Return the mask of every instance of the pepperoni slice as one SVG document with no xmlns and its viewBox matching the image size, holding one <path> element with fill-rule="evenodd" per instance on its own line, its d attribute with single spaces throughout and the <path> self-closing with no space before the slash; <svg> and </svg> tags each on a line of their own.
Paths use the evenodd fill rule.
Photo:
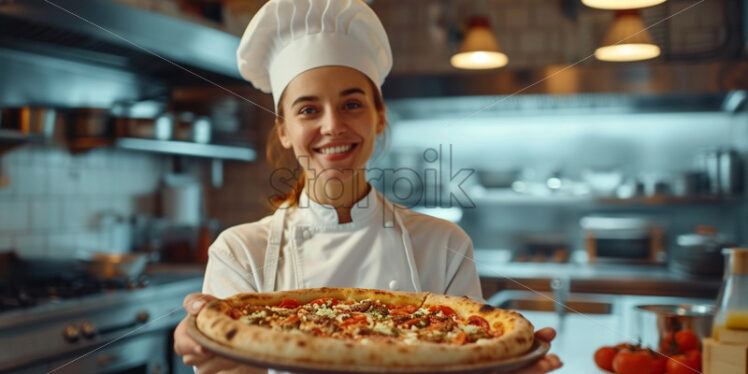
<svg viewBox="0 0 748 374">
<path fill-rule="evenodd" d="M 285 298 L 284 298 L 278 306 L 279 307 L 292 309 L 300 306 L 301 304 L 297 301 L 293 299 Z"/>
<path fill-rule="evenodd" d="M 467 323 L 470 325 L 475 325 L 480 327 L 486 331 L 488 333 L 490 333 L 490 329 L 489 324 L 484 318 L 476 315 L 471 315 L 468 319 Z"/>
<path fill-rule="evenodd" d="M 389 314 L 393 316 L 399 316 L 410 315 L 416 312 L 419 309 L 414 305 L 403 305 L 405 306 L 395 307 L 391 309 Z"/>
<path fill-rule="evenodd" d="M 456 316 L 457 314 L 453 309 L 447 306 L 439 305 L 435 306 L 428 307 L 433 313 L 441 311 L 445 316 Z"/>
<path fill-rule="evenodd" d="M 282 324 L 294 323 L 299 320 L 299 316 L 294 314 L 287 317 L 287 318 L 280 322 Z"/>
<path fill-rule="evenodd" d="M 314 305 L 337 305 L 340 301 L 334 298 L 320 298 L 311 301 L 307 304 Z"/>
<path fill-rule="evenodd" d="M 355 313 L 352 313 L 351 317 L 342 321 L 340 325 L 344 327 L 357 324 L 359 323 L 368 322 L 366 315 L 363 313 L 353 312 Z"/>
</svg>

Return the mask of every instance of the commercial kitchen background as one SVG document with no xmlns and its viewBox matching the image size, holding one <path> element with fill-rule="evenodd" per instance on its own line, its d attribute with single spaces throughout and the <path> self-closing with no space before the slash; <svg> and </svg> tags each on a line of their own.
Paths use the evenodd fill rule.
<svg viewBox="0 0 748 374">
<path fill-rule="evenodd" d="M 746 2 L 673 0 L 641 12 L 663 54 L 655 60 L 635 63 L 607 63 L 590 58 L 613 18 L 613 12 L 588 8 L 576 1 L 407 1 L 376 0 L 370 3 L 389 33 L 396 65 L 384 86 L 390 133 L 371 166 L 385 169 L 410 168 L 417 171 L 424 185 L 399 184 L 386 193 L 422 211 L 454 220 L 472 236 L 487 298 L 503 288 L 519 288 L 504 280 L 490 286 L 489 282 L 507 275 L 522 279 L 557 278 L 590 271 L 589 233 L 580 226 L 584 217 L 627 217 L 647 228 L 656 227 L 664 232 L 665 254 L 645 265 L 628 265 L 628 271 L 657 274 L 665 284 L 681 278 L 698 292 L 678 295 L 714 299 L 720 277 L 699 278 L 667 270 L 679 247 L 676 238 L 701 226 L 711 226 L 725 242 L 747 243 L 748 205 L 744 195 L 745 174 L 740 171 L 748 150 Z M 234 49 L 244 26 L 263 2 L 91 1 L 59 1 L 60 5 L 125 38 L 127 42 L 43 2 L 21 1 L 0 4 L 0 106 L 4 107 L 0 133 L 0 250 L 13 250 L 24 258 L 73 258 L 89 252 L 149 251 L 158 254 L 161 263 L 201 263 L 207 243 L 223 228 L 258 219 L 270 213 L 271 167 L 264 161 L 264 144 L 273 116 L 252 103 L 271 109 L 273 100 L 240 80 L 234 68 Z M 458 71 L 448 64 L 463 20 L 476 12 L 487 15 L 510 65 L 486 73 Z M 135 122 L 148 124 L 166 111 L 181 119 L 186 133 L 175 132 L 172 139 L 194 140 L 194 118 L 209 118 L 212 149 L 195 150 L 171 139 L 138 144 Z M 708 185 L 716 155 L 728 155 L 736 180 L 720 191 Z M 461 186 L 474 206 L 450 204 L 448 191 L 449 171 L 473 171 Z M 55 126 L 36 126 L 19 133 L 14 112 L 28 106 Z M 673 295 L 656 287 L 643 291 L 629 284 L 631 273 L 622 273 L 621 280 L 603 293 Z M 568 357 L 569 369 L 589 367 L 593 346 L 576 358 Z M 442 162 L 442 179 L 434 184 L 424 171 L 436 164 L 431 148 Z M 613 332 L 597 338 L 601 345 L 624 340 Z M 191 73 L 154 56 L 149 51 L 184 65 Z M 507 260 L 518 257 L 529 263 L 506 265 Z M 121 121 L 139 112 L 141 121 Z M 554 322 L 541 312 L 537 320 Z"/>
</svg>

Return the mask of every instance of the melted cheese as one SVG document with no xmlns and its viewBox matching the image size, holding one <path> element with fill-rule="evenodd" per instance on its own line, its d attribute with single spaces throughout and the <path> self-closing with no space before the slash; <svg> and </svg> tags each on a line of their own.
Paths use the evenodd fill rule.
<svg viewBox="0 0 748 374">
<path fill-rule="evenodd" d="M 330 318 L 334 318 L 336 317 L 336 313 L 333 310 L 325 308 L 319 308 L 315 313 L 316 315 L 321 316 L 325 316 Z"/>
<path fill-rule="evenodd" d="M 461 328 L 465 333 L 469 335 L 471 334 L 475 334 L 482 330 L 483 329 L 479 326 L 473 325 L 467 325 L 465 326 L 461 326 Z"/>
</svg>

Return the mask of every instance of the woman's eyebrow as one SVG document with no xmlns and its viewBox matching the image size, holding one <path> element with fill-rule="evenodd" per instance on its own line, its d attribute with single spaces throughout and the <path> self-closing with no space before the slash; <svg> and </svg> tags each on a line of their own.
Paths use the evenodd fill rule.
<svg viewBox="0 0 748 374">
<path fill-rule="evenodd" d="M 292 106 L 294 106 L 299 103 L 301 102 L 308 101 L 315 101 L 319 100 L 319 98 L 315 96 L 304 96 L 297 98 L 292 104 Z"/>
<path fill-rule="evenodd" d="M 342 90 L 340 94 L 341 98 L 343 96 L 350 95 L 356 93 L 365 94 L 363 90 L 359 88 L 350 88 L 343 91 Z"/>
</svg>

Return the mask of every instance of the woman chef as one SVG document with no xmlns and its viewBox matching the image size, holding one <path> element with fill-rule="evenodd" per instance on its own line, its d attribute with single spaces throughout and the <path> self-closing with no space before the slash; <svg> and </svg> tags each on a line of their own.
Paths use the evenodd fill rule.
<svg viewBox="0 0 748 374">
<path fill-rule="evenodd" d="M 293 191 L 282 199 L 283 203 L 274 214 L 259 221 L 232 227 L 221 234 L 210 248 L 202 294 L 189 295 L 184 301 L 188 312 L 195 315 L 206 299 L 248 292 L 264 292 L 315 287 L 352 287 L 419 292 L 424 291 L 482 299 L 470 238 L 457 225 L 394 205 L 367 183 L 365 167 L 374 149 L 377 136 L 384 131 L 386 120 L 380 87 L 392 66 L 391 50 L 384 28 L 373 11 L 360 0 L 272 0 L 263 6 L 250 22 L 237 51 L 239 69 L 243 77 L 265 92 L 272 92 L 277 114 L 268 149 L 271 162 L 281 151 L 292 152 L 304 170 Z M 243 371 L 252 370 L 208 353 L 186 334 L 183 320 L 175 332 L 175 349 L 186 364 L 196 366 L 198 373 L 210 373 L 229 369 Z M 525 372 L 540 373 L 552 370 L 561 365 L 556 355 L 549 355 Z M 543 329 L 537 336 L 550 341 L 556 333 L 551 329 Z"/>
</svg>

